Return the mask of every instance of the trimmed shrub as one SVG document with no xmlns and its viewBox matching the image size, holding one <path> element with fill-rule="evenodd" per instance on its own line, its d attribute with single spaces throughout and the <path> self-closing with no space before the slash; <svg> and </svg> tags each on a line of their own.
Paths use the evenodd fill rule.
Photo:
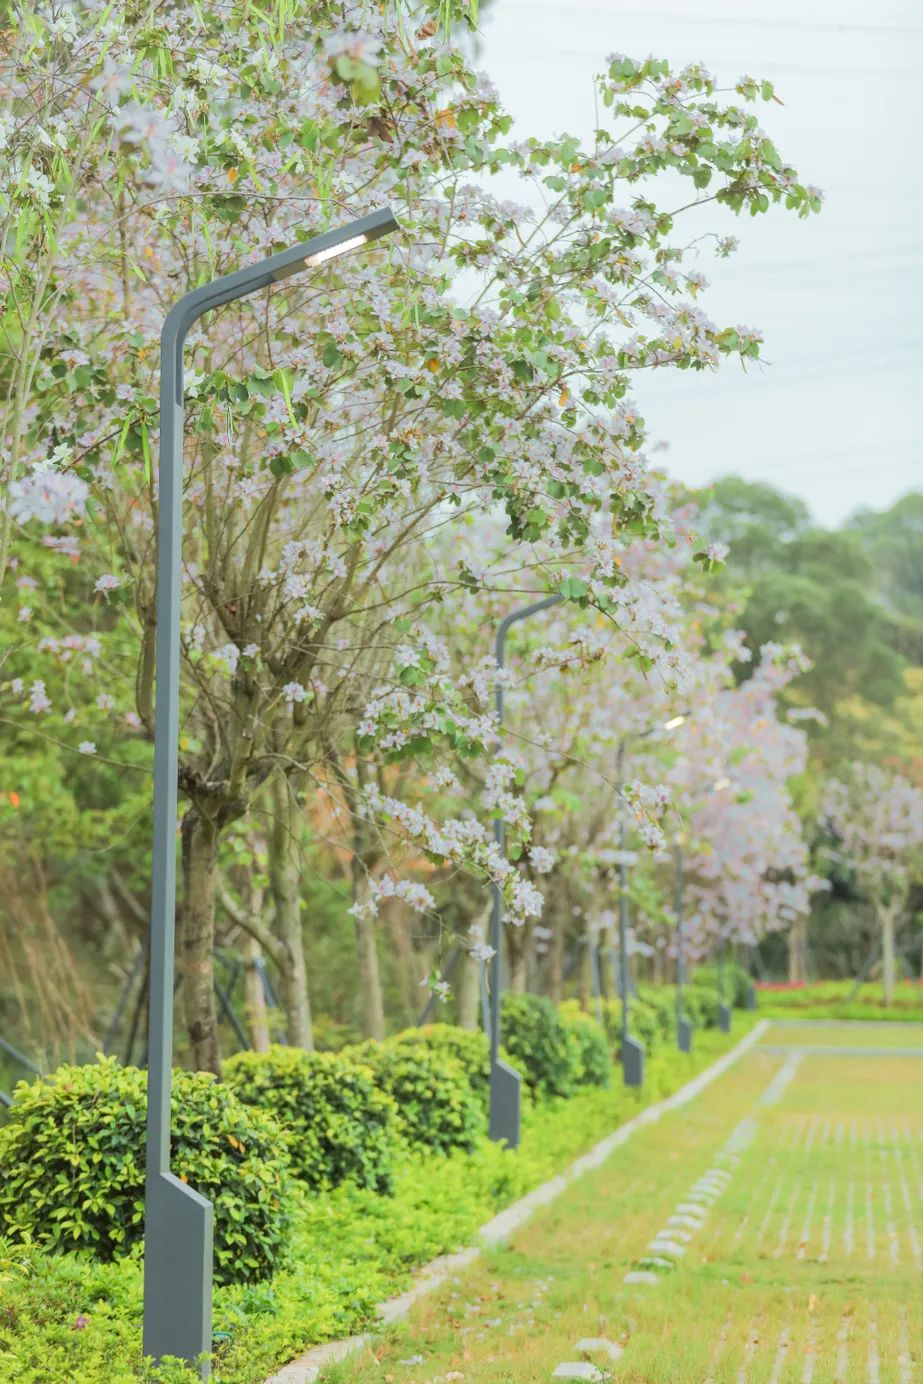
<svg viewBox="0 0 923 1384">
<path fill-rule="evenodd" d="M 383 1043 L 370 1041 L 344 1051 L 352 1059 L 368 1065 L 374 1073 L 377 1085 L 391 1097 L 396 1105 L 399 1126 L 408 1144 L 442 1153 L 458 1150 L 471 1151 L 486 1127 L 483 1105 L 473 1090 L 462 1066 L 455 1058 L 435 1051 L 422 1044 L 405 1044 L 390 1040 Z"/>
<path fill-rule="evenodd" d="M 330 1188 L 348 1180 L 379 1193 L 390 1194 L 393 1189 L 392 1166 L 398 1142 L 395 1102 L 377 1087 L 372 1069 L 331 1052 L 311 1053 L 299 1048 L 275 1045 L 265 1054 L 248 1051 L 237 1053 L 224 1064 L 224 1077 L 244 1103 L 262 1108 L 275 1117 L 286 1138 L 293 1174 L 313 1191 Z"/>
<path fill-rule="evenodd" d="M 519 1068 L 532 1091 L 541 1098 L 571 1096 L 578 1087 L 580 1078 L 580 1046 L 577 1038 L 550 1000 L 536 995 L 506 993 L 501 1000 L 501 1031 L 505 1047 L 514 1066 Z"/>
<path fill-rule="evenodd" d="M 642 1043 L 648 1056 L 654 1053 L 663 1045 L 663 1035 L 661 1022 L 657 1010 L 642 997 L 637 996 L 629 1000 L 629 1031 L 632 1036 Z"/>
<path fill-rule="evenodd" d="M 486 1099 L 489 1093 L 490 1071 L 490 1047 L 486 1034 L 481 1030 L 468 1030 L 448 1023 L 437 1023 L 402 1031 L 389 1042 L 413 1050 L 422 1047 L 431 1052 L 444 1055 L 456 1061 L 461 1065 L 474 1092 L 482 1099 Z"/>
<path fill-rule="evenodd" d="M 727 960 L 723 968 L 724 1003 L 741 1009 L 745 1006 L 751 982 L 751 978 L 747 971 L 734 960 Z M 692 984 L 701 984 L 703 988 L 712 988 L 720 994 L 719 977 L 720 972 L 716 961 L 696 969 Z"/>
<path fill-rule="evenodd" d="M 706 1029 L 718 1027 L 719 1009 L 719 1001 L 717 991 L 713 986 L 696 982 L 683 988 L 683 1002 L 685 1013 L 695 1027 Z"/>
<path fill-rule="evenodd" d="M 659 1040 L 673 1042 L 676 1032 L 675 990 L 671 988 L 662 988 L 645 989 L 639 993 L 644 1004 L 653 1014 L 657 1023 Z"/>
<path fill-rule="evenodd" d="M 103 1262 L 125 1254 L 142 1241 L 147 1073 L 135 1068 L 124 1068 L 111 1058 L 83 1066 L 62 1066 L 50 1078 L 17 1085 L 7 1124 L 0 1131 L 0 1233 L 15 1241 L 49 1246 L 57 1250 L 85 1250 Z M 253 1282 L 269 1277 L 283 1262 L 288 1234 L 288 1167 L 278 1127 L 271 1118 L 242 1104 L 228 1087 L 209 1074 L 176 1071 L 173 1080 L 172 1171 L 214 1203 L 215 1278 L 218 1283 Z"/>
<path fill-rule="evenodd" d="M 605 1033 L 598 1023 L 588 1015 L 579 1012 L 575 1014 L 562 1014 L 563 1021 L 576 1041 L 578 1048 L 579 1071 L 577 1080 L 579 1085 L 605 1087 L 609 1085 L 611 1074 L 611 1061 L 608 1041 Z"/>
</svg>

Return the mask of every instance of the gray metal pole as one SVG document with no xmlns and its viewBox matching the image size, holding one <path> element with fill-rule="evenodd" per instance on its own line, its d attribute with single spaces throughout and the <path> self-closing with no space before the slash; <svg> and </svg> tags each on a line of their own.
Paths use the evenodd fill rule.
<svg viewBox="0 0 923 1384">
<path fill-rule="evenodd" d="M 193 1363 L 211 1351 L 211 1325 L 213 1212 L 211 1203 L 170 1172 L 170 1120 L 172 1073 L 176 882 L 177 775 L 178 771 L 183 445 L 184 410 L 183 345 L 190 327 L 209 310 L 252 293 L 399 228 L 391 211 L 385 208 L 192 290 L 169 311 L 162 329 L 160 371 L 160 433 L 157 564 L 156 707 L 155 718 L 153 880 L 150 937 L 150 981 L 146 1160 L 143 1352 L 157 1360 L 169 1354 Z"/>
<path fill-rule="evenodd" d="M 511 1148 L 518 1147 L 520 1136 L 520 1074 L 500 1059 L 501 1027 L 503 903 L 502 889 L 495 883 L 491 885 L 492 896 L 490 942 L 493 952 L 489 969 L 491 1018 L 490 1029 L 491 1058 L 489 1136 L 494 1141 L 503 1141 Z M 507 615 L 499 624 L 496 637 L 495 654 L 498 669 L 505 668 L 505 650 L 507 634 L 513 624 L 560 603 L 564 597 L 553 594 Z M 503 687 L 498 679 L 495 700 L 498 728 L 502 728 L 504 713 Z M 498 818 L 494 820 L 494 837 L 502 856 L 505 849 L 505 833 L 503 820 Z"/>
<path fill-rule="evenodd" d="M 624 857 L 627 846 L 627 832 L 623 811 L 620 816 L 619 839 L 620 860 L 619 867 L 619 989 L 621 1008 L 621 1044 L 624 1052 L 629 1035 L 629 997 L 627 955 L 628 917 L 628 870 Z"/>
<path fill-rule="evenodd" d="M 620 1058 L 624 1085 L 638 1088 L 643 1085 L 645 1055 L 643 1045 L 631 1037 L 629 1029 L 629 999 L 628 936 L 629 914 L 628 887 L 628 867 L 625 858 L 628 841 L 624 804 L 619 804 L 619 968 L 618 975 L 621 1012 L 621 1029 Z M 626 750 L 626 741 L 624 737 L 619 743 L 617 759 L 617 781 L 620 794 L 623 785 Z"/>
<path fill-rule="evenodd" d="M 684 876 L 682 842 L 677 838 L 674 843 L 676 936 L 676 975 L 677 979 L 676 1000 L 676 1022 L 677 1044 L 680 1051 L 687 1052 L 691 1050 L 691 1025 L 685 1017 L 683 998 L 683 989 L 685 981 L 685 966 L 683 924 L 684 898 Z"/>
</svg>

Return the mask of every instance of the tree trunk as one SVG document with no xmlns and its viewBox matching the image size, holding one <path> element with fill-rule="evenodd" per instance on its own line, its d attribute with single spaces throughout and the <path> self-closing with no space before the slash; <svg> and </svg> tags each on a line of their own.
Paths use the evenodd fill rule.
<svg viewBox="0 0 923 1384">
<path fill-rule="evenodd" d="M 882 950 L 882 975 L 885 1007 L 889 1007 L 893 1004 L 896 973 L 895 938 L 895 924 L 898 910 L 894 907 L 887 907 L 881 916 Z"/>
<path fill-rule="evenodd" d="M 383 1041 L 385 1034 L 384 1008 L 376 941 L 375 919 L 367 917 L 360 906 L 356 919 L 356 941 L 360 988 L 361 1022 L 363 1037 Z M 354 903 L 361 906 L 369 898 L 369 884 L 368 877 L 357 852 L 353 859 L 353 891 Z"/>
<path fill-rule="evenodd" d="M 390 907 L 389 928 L 398 966 L 398 980 L 404 1024 L 409 1025 L 415 1021 L 417 1011 L 416 1006 L 420 993 L 419 980 L 414 973 L 414 955 L 409 930 L 407 912 L 398 900 L 392 900 Z"/>
<path fill-rule="evenodd" d="M 549 998 L 556 1004 L 560 1003 L 563 997 L 564 941 L 564 927 L 563 916 L 559 915 L 553 923 L 549 924 L 551 935 L 549 940 L 548 963 L 548 990 Z"/>
<path fill-rule="evenodd" d="M 267 1009 L 261 971 L 259 965 L 262 955 L 260 944 L 255 938 L 245 937 L 243 944 L 244 960 L 244 984 L 246 1020 L 252 1046 L 256 1052 L 264 1053 L 268 1051 L 271 1041 L 267 1015 Z"/>
<path fill-rule="evenodd" d="M 275 933 L 285 950 L 285 962 L 279 966 L 279 997 L 285 1012 L 287 1043 L 313 1052 L 314 1045 L 301 915 L 301 842 L 302 812 L 295 788 L 282 774 L 276 774 L 272 786 L 273 821 L 269 844 L 269 877 L 275 912 Z"/>
<path fill-rule="evenodd" d="M 524 927 L 513 928 L 507 925 L 504 930 L 504 942 L 506 950 L 506 988 L 513 993 L 526 993 L 526 955 L 529 939 Z"/>
<path fill-rule="evenodd" d="M 190 1048 L 190 1059 L 193 1069 L 209 1071 L 221 1076 L 221 1057 L 214 989 L 213 956 L 215 929 L 215 895 L 219 834 L 216 822 L 193 804 L 184 817 L 182 827 L 184 893 L 180 934 L 179 965 L 182 982 L 182 1001 Z"/>
<path fill-rule="evenodd" d="M 806 964 L 807 950 L 807 918 L 803 914 L 794 921 L 788 935 L 788 962 L 789 982 L 793 984 L 805 984 L 807 979 L 807 968 Z"/>
</svg>

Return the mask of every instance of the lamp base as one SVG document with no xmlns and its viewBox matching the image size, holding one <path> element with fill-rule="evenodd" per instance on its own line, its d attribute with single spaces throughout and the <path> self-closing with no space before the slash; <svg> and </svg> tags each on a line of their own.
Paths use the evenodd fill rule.
<svg viewBox="0 0 923 1384">
<path fill-rule="evenodd" d="M 492 1141 L 505 1143 L 511 1149 L 518 1148 L 520 1140 L 521 1081 L 520 1073 L 500 1059 L 491 1068 L 490 1081 L 489 1136 Z"/>
<path fill-rule="evenodd" d="M 208 1359 L 212 1346 L 213 1209 L 211 1202 L 169 1172 L 151 1178 L 146 1190 L 144 1285 L 143 1353 L 158 1362 L 163 1356 L 174 1356 L 200 1367 L 203 1380 L 210 1374 Z"/>
<path fill-rule="evenodd" d="M 643 1085 L 644 1073 L 644 1060 L 645 1054 L 643 1046 L 635 1039 L 629 1037 L 622 1043 L 621 1062 L 625 1087 L 639 1088 Z"/>
</svg>

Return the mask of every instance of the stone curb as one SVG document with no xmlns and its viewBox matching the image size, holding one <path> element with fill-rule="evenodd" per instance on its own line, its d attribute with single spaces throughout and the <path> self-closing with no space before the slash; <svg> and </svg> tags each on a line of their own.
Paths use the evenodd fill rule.
<svg viewBox="0 0 923 1384">
<path fill-rule="evenodd" d="M 418 1271 L 413 1284 L 408 1290 L 380 1305 L 378 1311 L 381 1324 L 387 1325 L 405 1317 L 418 1299 L 441 1285 L 477 1259 L 484 1248 L 503 1242 L 540 1208 L 552 1202 L 577 1178 L 601 1165 L 638 1130 L 659 1120 L 664 1114 L 688 1104 L 758 1043 L 768 1028 L 770 1020 L 761 1020 L 737 1045 L 672 1095 L 646 1109 L 597 1144 L 562 1173 L 543 1184 L 501 1212 L 478 1231 L 478 1243 L 458 1252 L 435 1259 Z M 322 1370 L 347 1358 L 374 1341 L 375 1332 L 367 1333 L 312 1347 L 268 1378 L 264 1384 L 315 1384 Z"/>
</svg>

